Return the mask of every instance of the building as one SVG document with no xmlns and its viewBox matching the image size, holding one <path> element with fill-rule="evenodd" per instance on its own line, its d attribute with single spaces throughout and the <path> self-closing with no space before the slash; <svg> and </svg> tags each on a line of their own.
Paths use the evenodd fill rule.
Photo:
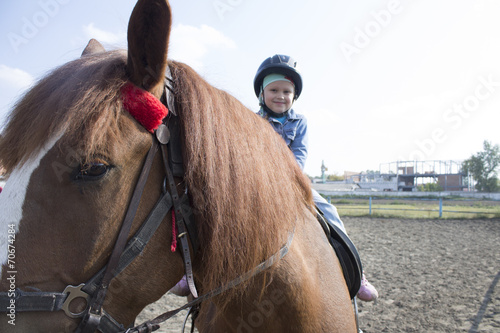
<svg viewBox="0 0 500 333">
<path fill-rule="evenodd" d="M 364 173 L 344 172 L 344 181 L 348 184 L 355 184 L 359 186 L 359 190 L 380 191 L 417 191 L 418 186 L 430 183 L 437 184 L 441 187 L 443 191 L 462 191 L 467 188 L 464 181 L 468 176 L 461 171 L 461 162 L 433 160 L 434 161 L 399 161 L 380 164 L 379 172 Z"/>
<path fill-rule="evenodd" d="M 380 166 L 380 175 L 395 175 L 397 178 L 398 186 L 397 191 L 416 191 L 417 186 L 432 183 L 438 184 L 444 191 L 462 191 L 467 187 L 463 180 L 468 176 L 462 171 L 461 162 L 448 160 L 449 161 L 434 160 L 430 161 L 399 161 L 382 164 Z"/>
</svg>

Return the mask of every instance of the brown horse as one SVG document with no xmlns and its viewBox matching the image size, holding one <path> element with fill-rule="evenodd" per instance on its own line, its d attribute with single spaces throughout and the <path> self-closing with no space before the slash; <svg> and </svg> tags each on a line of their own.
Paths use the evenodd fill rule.
<svg viewBox="0 0 500 333">
<path fill-rule="evenodd" d="M 128 31 L 128 52 L 117 51 L 107 52 L 94 40 L 89 44 L 80 58 L 62 66 L 37 83 L 15 106 L 0 141 L 0 163 L 9 176 L 0 198 L 0 291 L 11 298 L 0 320 L 0 332 L 86 332 L 80 315 L 67 316 L 65 312 L 44 310 L 20 312 L 21 300 L 14 298 L 16 289 L 22 290 L 26 296 L 52 293 L 53 299 L 66 298 L 65 288 L 85 283 L 110 262 L 128 207 L 133 205 L 134 190 L 155 139 L 139 114 L 134 117 L 124 108 L 123 89 L 131 83 L 149 92 L 159 100 L 164 93 L 164 77 L 167 66 L 172 78 L 172 87 L 182 146 L 184 176 L 175 179 L 178 191 L 188 191 L 195 218 L 200 247 L 195 253 L 192 247 L 194 279 L 199 293 L 203 294 L 227 284 L 274 255 L 288 242 L 288 253 L 271 267 L 234 287 L 202 303 L 196 325 L 201 332 L 355 332 L 355 323 L 349 295 L 338 260 L 310 209 L 312 205 L 309 181 L 302 173 L 289 150 L 268 124 L 228 94 L 211 86 L 187 66 L 167 59 L 168 42 L 171 20 L 169 3 L 162 0 L 139 0 L 132 14 Z M 139 312 L 167 292 L 184 274 L 182 255 L 169 248 L 173 235 L 172 214 L 166 214 L 158 228 L 139 256 L 113 278 L 104 295 L 103 310 L 124 327 L 132 326 Z M 161 153 L 157 153 L 153 159 L 128 237 L 134 235 L 164 192 L 165 166 Z M 70 314 L 84 313 L 87 303 L 79 297 L 71 303 Z M 88 300 L 100 297 L 91 294 Z"/>
</svg>

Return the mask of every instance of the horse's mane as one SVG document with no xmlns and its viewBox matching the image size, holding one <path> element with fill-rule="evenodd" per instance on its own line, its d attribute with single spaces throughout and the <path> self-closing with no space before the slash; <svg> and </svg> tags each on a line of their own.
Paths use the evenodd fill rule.
<svg viewBox="0 0 500 333">
<path fill-rule="evenodd" d="M 91 56 L 83 57 L 68 63 L 54 70 L 34 85 L 17 103 L 9 116 L 8 121 L 0 139 L 0 164 L 8 174 L 18 165 L 24 163 L 43 146 L 53 136 L 65 131 L 65 142 L 75 147 L 80 147 L 79 152 L 88 154 L 87 159 L 95 151 L 97 147 L 105 145 L 108 140 L 118 141 L 121 137 L 118 119 L 121 113 L 120 87 L 127 81 L 125 73 L 126 53 L 119 51 L 114 51 Z"/>
<path fill-rule="evenodd" d="M 238 276 L 254 267 L 277 251 L 286 243 L 288 235 L 302 216 L 305 202 L 310 205 L 312 201 L 308 178 L 304 175 L 284 141 L 266 121 L 245 107 L 232 96 L 211 86 L 185 64 L 169 63 L 176 88 L 175 94 L 185 138 L 186 178 L 195 208 L 203 218 L 199 230 L 201 239 L 203 275 L 205 288 L 211 289 Z"/>
<path fill-rule="evenodd" d="M 266 122 L 227 93 L 211 86 L 188 66 L 175 62 L 169 62 L 174 81 L 176 107 L 179 112 L 184 138 L 185 176 L 196 212 L 201 218 L 199 228 L 201 251 L 197 264 L 202 270 L 202 288 L 212 289 L 248 271 L 280 249 L 304 211 L 304 203 L 312 204 L 309 183 L 282 139 Z M 26 161 L 34 154 L 54 135 L 65 132 L 64 141 L 89 159 L 95 151 L 109 142 L 118 142 L 128 129 L 121 128 L 119 118 L 124 113 L 119 89 L 126 83 L 126 53 L 115 51 L 80 58 L 58 68 L 36 84 L 15 106 L 0 140 L 0 164 L 8 174 L 18 165 Z"/>
</svg>

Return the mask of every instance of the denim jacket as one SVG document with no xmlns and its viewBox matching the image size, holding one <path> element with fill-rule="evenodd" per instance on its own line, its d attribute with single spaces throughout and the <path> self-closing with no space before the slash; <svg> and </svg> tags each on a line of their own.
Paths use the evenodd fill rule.
<svg viewBox="0 0 500 333">
<path fill-rule="evenodd" d="M 304 115 L 298 114 L 292 109 L 289 110 L 287 117 L 283 123 L 270 116 L 261 108 L 258 113 L 261 116 L 267 119 L 274 129 L 284 140 L 293 153 L 301 169 L 305 169 L 304 168 L 308 153 L 308 142 L 307 121 Z"/>
</svg>

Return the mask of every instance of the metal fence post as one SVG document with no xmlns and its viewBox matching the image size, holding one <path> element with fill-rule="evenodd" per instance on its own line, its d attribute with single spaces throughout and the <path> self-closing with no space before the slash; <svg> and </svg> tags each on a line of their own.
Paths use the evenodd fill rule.
<svg viewBox="0 0 500 333">
<path fill-rule="evenodd" d="M 442 208 L 443 200 L 440 196 L 439 201 L 439 218 L 442 218 Z"/>
<path fill-rule="evenodd" d="M 369 215 L 372 215 L 372 198 L 370 195 L 369 200 Z"/>
</svg>

